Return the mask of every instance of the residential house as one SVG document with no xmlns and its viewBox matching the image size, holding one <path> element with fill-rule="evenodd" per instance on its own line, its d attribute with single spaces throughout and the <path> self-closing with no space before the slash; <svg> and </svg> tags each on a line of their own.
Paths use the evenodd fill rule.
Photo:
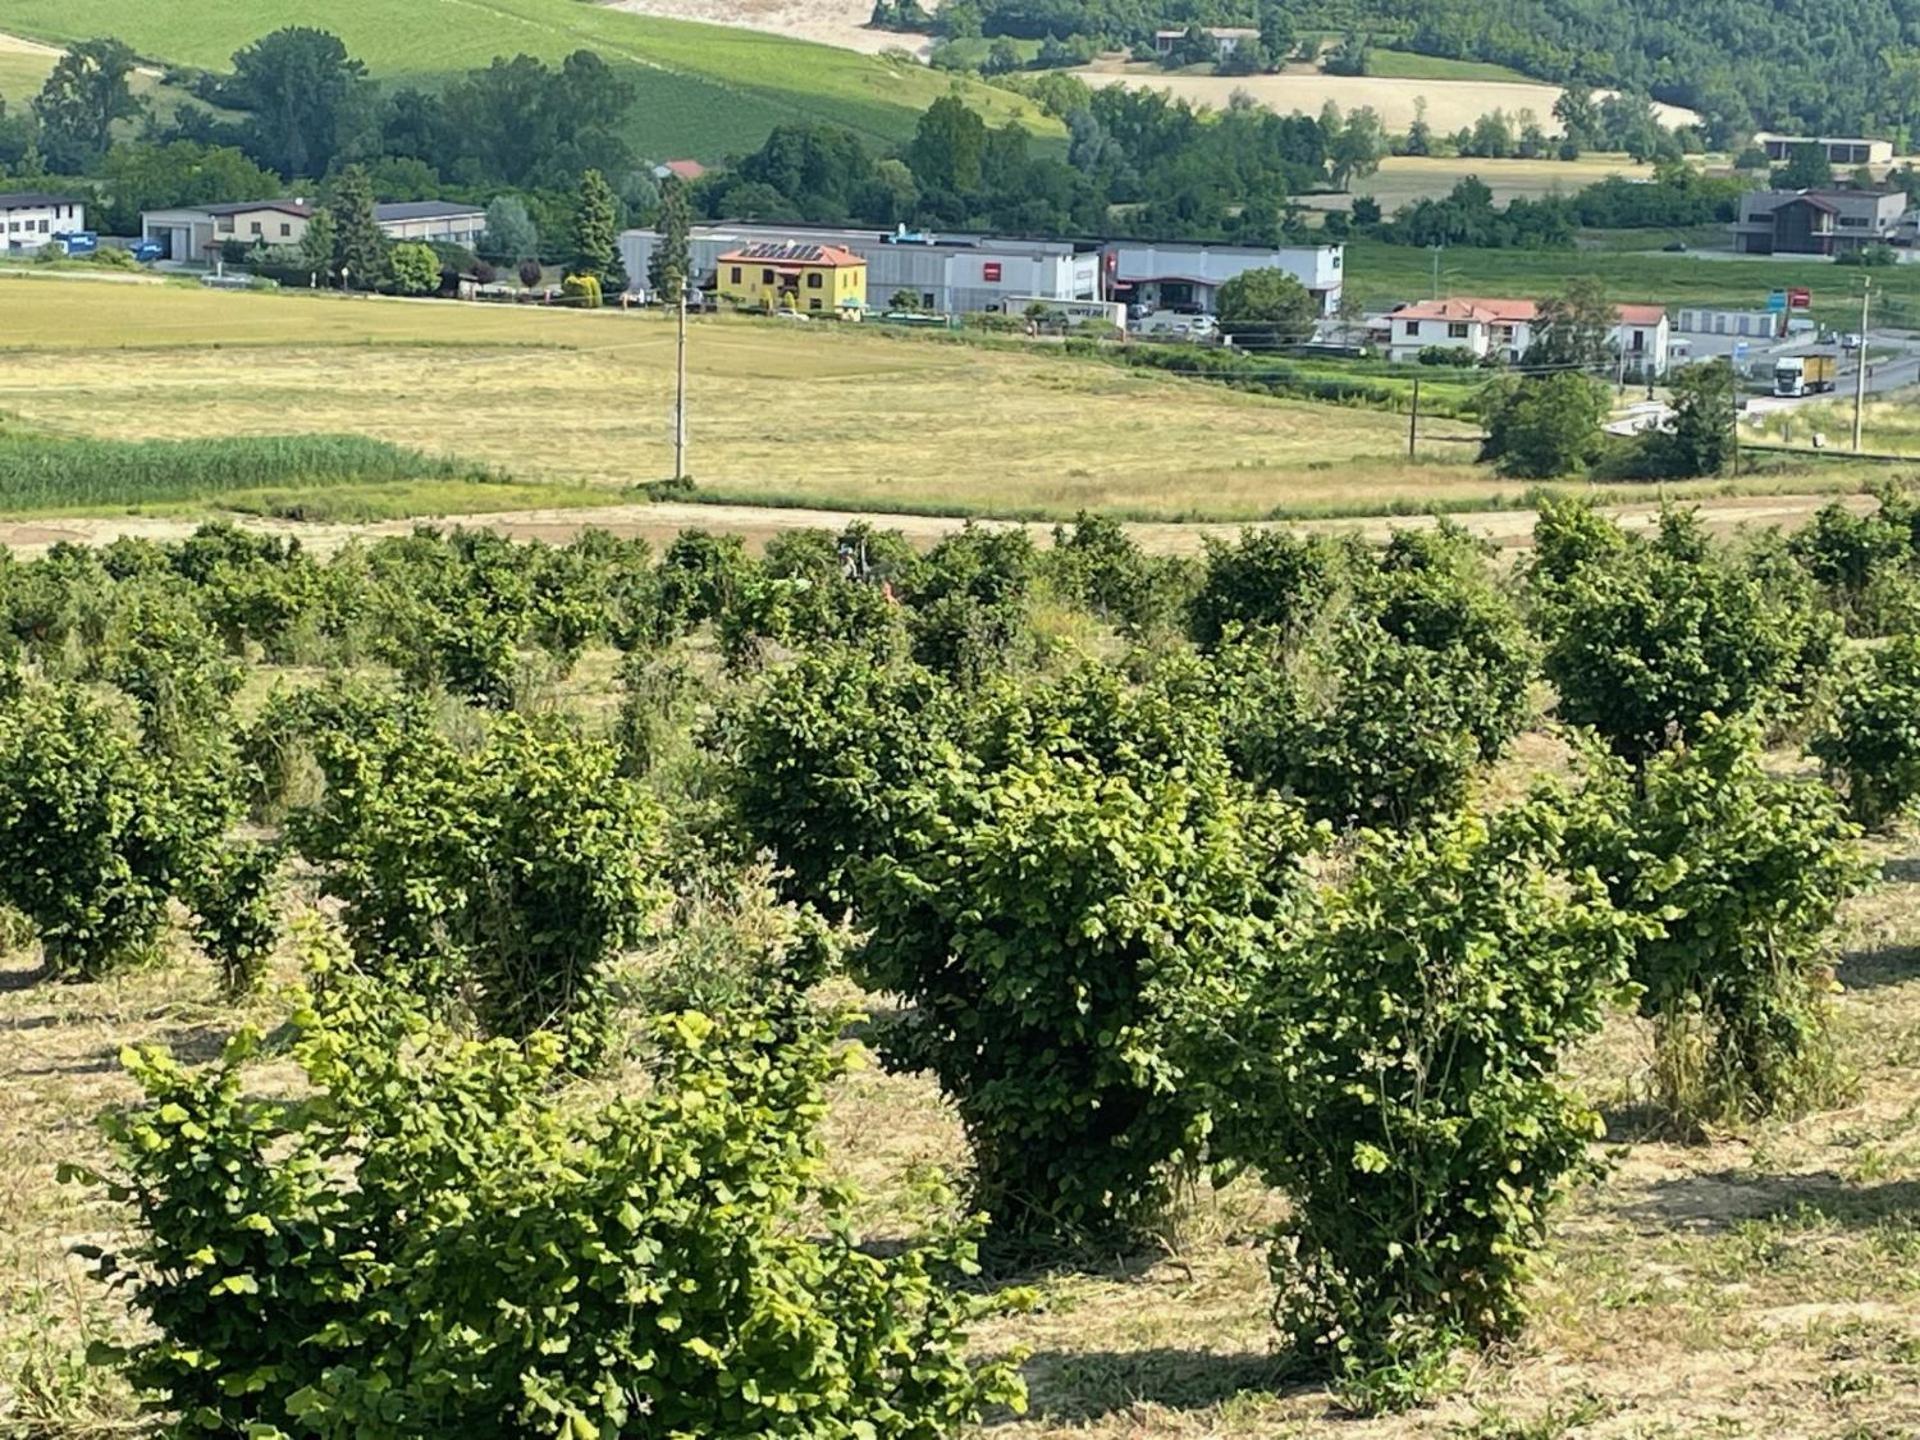
<svg viewBox="0 0 1920 1440">
<path fill-rule="evenodd" d="M 1424 349 L 1458 349 L 1478 361 L 1518 364 L 1532 345 L 1539 325 L 1539 306 L 1532 300 L 1461 297 L 1402 305 L 1388 315 L 1387 358 L 1402 363 L 1417 360 Z M 1665 375 L 1671 360 L 1671 327 L 1664 307 L 1653 305 L 1618 305 L 1608 342 L 1612 354 L 1623 359 L 1626 372 L 1638 378 Z"/>
<path fill-rule="evenodd" d="M 716 290 L 719 297 L 741 307 L 766 310 L 782 308 L 855 319 L 866 305 L 867 265 L 861 257 L 837 246 L 794 242 L 758 242 L 731 250 L 718 257 Z"/>
<path fill-rule="evenodd" d="M 1210 314 L 1216 310 L 1219 288 L 1231 279 L 1254 269 L 1279 269 L 1299 281 L 1313 297 L 1322 316 L 1334 314 L 1343 298 L 1343 245 L 1283 247 L 1242 246 L 1188 242 L 1115 241 L 1105 248 L 1105 265 L 1111 298 L 1152 309 L 1196 309 Z"/>
<path fill-rule="evenodd" d="M 84 202 L 72 196 L 47 192 L 0 193 L 0 247 L 10 251 L 35 252 L 56 236 L 86 229 Z"/>
<path fill-rule="evenodd" d="M 1531 344 L 1538 307 L 1535 301 L 1462 297 L 1413 303 L 1398 308 L 1389 315 L 1388 359 L 1397 362 L 1417 361 L 1421 351 L 1436 347 L 1464 351 L 1475 360 L 1517 362 Z"/>
<path fill-rule="evenodd" d="M 467 203 L 430 200 L 377 204 L 374 208 L 376 222 L 386 235 L 396 241 L 419 242 L 442 242 L 473 248 L 486 227 L 485 209 Z"/>
<path fill-rule="evenodd" d="M 1732 227 L 1735 250 L 1743 253 L 1834 255 L 1860 249 L 1870 244 L 1891 244 L 1908 202 L 1902 190 L 1822 189 L 1795 191 L 1772 190 L 1748 192 L 1741 197 L 1738 218 Z"/>
<path fill-rule="evenodd" d="M 236 241 L 245 246 L 297 246 L 303 241 L 314 208 L 299 200 L 265 200 L 146 211 L 142 215 L 142 238 L 160 244 L 163 258 L 179 262 L 212 264 L 227 241 Z"/>
<path fill-rule="evenodd" d="M 1242 27 L 1202 27 L 1202 34 L 1213 43 L 1217 59 L 1223 61 L 1235 52 L 1240 45 L 1258 41 L 1259 29 Z M 1157 54 L 1164 57 L 1172 54 L 1188 33 L 1184 28 L 1155 30 L 1154 47 Z"/>
<path fill-rule="evenodd" d="M 1782 163 L 1791 158 L 1794 152 L 1807 145 L 1819 146 L 1832 166 L 1850 168 L 1865 164 L 1891 164 L 1894 148 L 1890 141 L 1853 137 L 1804 137 L 1762 132 L 1754 138 L 1771 162 Z"/>
</svg>

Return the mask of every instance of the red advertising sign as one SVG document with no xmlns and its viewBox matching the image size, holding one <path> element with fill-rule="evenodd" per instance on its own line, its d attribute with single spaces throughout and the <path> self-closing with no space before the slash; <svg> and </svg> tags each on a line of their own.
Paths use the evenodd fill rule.
<svg viewBox="0 0 1920 1440">
<path fill-rule="evenodd" d="M 1806 310 L 1810 308 L 1811 302 L 1810 289 L 1803 287 L 1789 287 L 1787 291 L 1788 307 L 1793 310 Z"/>
<path fill-rule="evenodd" d="M 998 262 L 983 262 L 983 279 L 990 282 L 999 282 L 1002 277 L 1002 265 Z"/>
</svg>

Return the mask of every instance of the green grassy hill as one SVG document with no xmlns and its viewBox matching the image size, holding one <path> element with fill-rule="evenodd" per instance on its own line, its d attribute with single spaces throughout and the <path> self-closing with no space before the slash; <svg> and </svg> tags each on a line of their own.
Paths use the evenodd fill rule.
<svg viewBox="0 0 1920 1440">
<path fill-rule="evenodd" d="M 54 43 L 111 34 L 154 61 L 225 69 L 233 52 L 266 32 L 295 23 L 331 29 L 380 80 L 434 85 L 451 74 L 522 52 L 552 61 L 583 47 L 635 66 L 640 90 L 632 139 L 646 154 L 714 159 L 756 146 L 773 125 L 805 118 L 841 124 L 876 140 L 894 142 L 910 134 L 919 113 L 954 84 L 952 78 L 917 66 L 773 35 L 630 14 L 572 0 L 338 0 L 319 8 L 293 0 L 8 0 L 0 14 L 0 29 Z M 1043 135 L 1059 134 L 1060 126 L 1023 97 L 976 82 L 960 82 L 967 99 L 995 125 L 1016 119 Z"/>
</svg>

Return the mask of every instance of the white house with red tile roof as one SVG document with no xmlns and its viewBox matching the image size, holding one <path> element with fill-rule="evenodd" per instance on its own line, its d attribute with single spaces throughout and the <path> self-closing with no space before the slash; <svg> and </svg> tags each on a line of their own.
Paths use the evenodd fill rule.
<svg viewBox="0 0 1920 1440">
<path fill-rule="evenodd" d="M 1422 349 L 1443 348 L 1463 350 L 1476 359 L 1518 364 L 1533 342 L 1540 311 L 1536 301 L 1477 297 L 1457 297 L 1404 304 L 1386 316 L 1388 358 L 1399 363 L 1417 360 Z M 1609 339 L 1615 354 L 1624 356 L 1628 372 L 1640 376 L 1665 374 L 1670 358 L 1670 326 L 1664 306 L 1635 304 L 1616 306 L 1616 322 Z"/>
</svg>

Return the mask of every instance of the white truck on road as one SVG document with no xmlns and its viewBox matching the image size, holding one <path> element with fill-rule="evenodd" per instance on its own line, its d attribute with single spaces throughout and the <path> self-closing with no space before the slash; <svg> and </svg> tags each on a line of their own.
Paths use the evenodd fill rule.
<svg viewBox="0 0 1920 1440">
<path fill-rule="evenodd" d="M 1795 397 L 1834 391 L 1838 357 L 1828 353 L 1780 356 L 1774 366 L 1774 395 L 1782 397 Z"/>
</svg>

